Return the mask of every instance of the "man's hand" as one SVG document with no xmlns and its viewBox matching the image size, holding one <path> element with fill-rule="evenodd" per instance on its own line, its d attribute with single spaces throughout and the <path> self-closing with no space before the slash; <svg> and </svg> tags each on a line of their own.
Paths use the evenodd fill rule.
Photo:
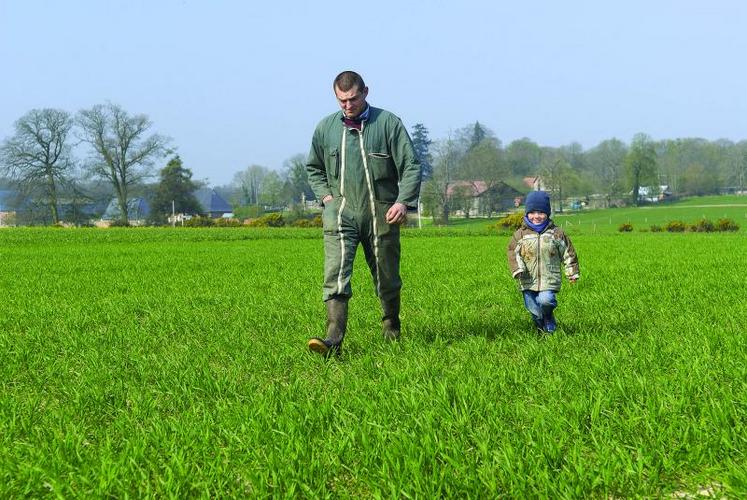
<svg viewBox="0 0 747 500">
<path fill-rule="evenodd" d="M 406 220 L 407 208 L 405 204 L 399 203 L 394 203 L 386 213 L 386 222 L 390 224 L 403 224 Z"/>
<path fill-rule="evenodd" d="M 333 196 L 331 195 L 325 195 L 322 200 L 322 204 L 326 206 L 328 202 L 332 201 L 333 200 Z"/>
</svg>

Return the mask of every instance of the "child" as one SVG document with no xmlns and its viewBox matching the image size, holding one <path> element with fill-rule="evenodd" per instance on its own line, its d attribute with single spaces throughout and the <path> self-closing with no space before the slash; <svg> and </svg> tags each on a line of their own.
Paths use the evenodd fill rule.
<svg viewBox="0 0 747 500">
<path fill-rule="evenodd" d="M 508 247 L 508 260 L 513 279 L 517 279 L 523 294 L 525 307 L 529 311 L 538 330 L 548 333 L 553 333 L 557 326 L 553 311 L 557 306 L 556 294 L 561 290 L 561 263 L 564 267 L 566 276 L 571 283 L 575 283 L 579 276 L 579 267 L 576 252 L 570 240 L 563 230 L 555 225 L 549 217 L 551 212 L 549 193 L 542 191 L 533 191 L 527 195 L 525 203 L 525 215 L 521 226 L 513 235 Z"/>
</svg>

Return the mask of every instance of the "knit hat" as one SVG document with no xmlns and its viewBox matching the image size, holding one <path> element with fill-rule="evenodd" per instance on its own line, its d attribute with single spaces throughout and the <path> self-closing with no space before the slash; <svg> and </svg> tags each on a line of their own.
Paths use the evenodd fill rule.
<svg viewBox="0 0 747 500">
<path fill-rule="evenodd" d="M 549 216 L 551 212 L 550 198 L 548 193 L 544 191 L 532 191 L 526 196 L 525 203 L 525 213 L 529 213 L 535 211 L 543 212 Z"/>
</svg>

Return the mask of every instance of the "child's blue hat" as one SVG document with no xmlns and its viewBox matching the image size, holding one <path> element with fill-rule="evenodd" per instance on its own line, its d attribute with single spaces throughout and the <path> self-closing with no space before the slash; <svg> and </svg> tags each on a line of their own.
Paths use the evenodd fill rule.
<svg viewBox="0 0 747 500">
<path fill-rule="evenodd" d="M 525 205 L 525 213 L 536 211 L 542 212 L 550 216 L 551 212 L 550 198 L 548 193 L 544 191 L 532 191 L 526 196 Z"/>
</svg>

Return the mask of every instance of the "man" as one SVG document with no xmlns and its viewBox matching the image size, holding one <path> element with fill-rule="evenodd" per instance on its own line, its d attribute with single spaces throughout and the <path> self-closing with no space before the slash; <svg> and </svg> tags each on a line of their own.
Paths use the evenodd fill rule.
<svg viewBox="0 0 747 500">
<path fill-rule="evenodd" d="M 327 313 L 326 338 L 311 338 L 307 345 L 312 351 L 325 355 L 340 352 L 346 329 L 348 313 L 348 301 L 353 294 L 350 283 L 355 253 L 360 242 L 382 307 L 382 328 L 385 339 L 398 340 L 400 333 L 400 297 L 401 281 L 399 273 L 400 248 L 399 225 L 406 221 L 407 210 L 416 208 L 421 176 L 421 169 L 408 134 L 400 119 L 390 112 L 369 106 L 367 102 L 368 89 L 359 74 L 345 70 L 334 79 L 333 89 L 341 110 L 323 119 L 316 127 L 306 167 L 310 184 L 317 198 L 322 203 L 325 258 L 323 294 Z"/>
</svg>

